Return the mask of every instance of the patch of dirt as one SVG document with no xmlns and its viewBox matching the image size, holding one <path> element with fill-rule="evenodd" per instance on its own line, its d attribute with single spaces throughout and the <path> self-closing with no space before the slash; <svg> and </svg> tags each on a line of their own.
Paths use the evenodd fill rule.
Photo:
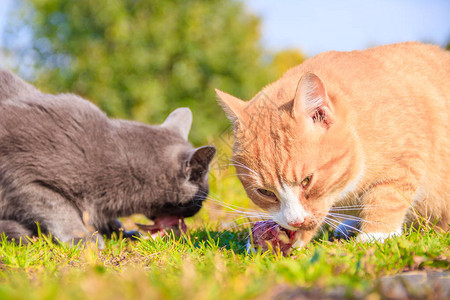
<svg viewBox="0 0 450 300">
<path fill-rule="evenodd" d="M 450 272 L 440 271 L 434 271 L 430 272 L 424 271 L 417 271 L 413 272 L 408 272 L 393 276 L 388 276 L 381 278 L 378 282 L 377 288 L 382 296 L 388 299 L 448 299 L 450 298 Z"/>
<path fill-rule="evenodd" d="M 317 288 L 291 287 L 287 286 L 279 286 L 266 296 L 261 297 L 262 300 L 308 300 L 323 299 L 327 300 L 348 299 L 364 299 L 377 300 L 381 299 L 396 300 L 431 300 L 450 299 L 450 272 L 446 271 L 434 271 L 430 272 L 424 271 L 418 271 L 414 272 L 408 272 L 393 276 L 382 277 L 375 282 L 373 289 L 365 292 L 352 291 L 345 287 L 336 287 L 328 290 L 324 290 Z"/>
</svg>

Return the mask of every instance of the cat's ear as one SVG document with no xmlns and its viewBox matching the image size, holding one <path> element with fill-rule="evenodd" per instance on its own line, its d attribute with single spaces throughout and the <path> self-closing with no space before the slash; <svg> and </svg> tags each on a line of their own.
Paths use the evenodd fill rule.
<svg viewBox="0 0 450 300">
<path fill-rule="evenodd" d="M 245 104 L 245 102 L 235 97 L 217 89 L 215 89 L 215 91 L 218 97 L 219 104 L 221 105 L 225 112 L 228 118 L 234 123 L 241 118 L 242 112 L 244 108 Z"/>
<path fill-rule="evenodd" d="M 178 108 L 169 115 L 161 126 L 171 130 L 177 132 L 187 141 L 189 132 L 192 124 L 192 119 L 193 119 L 191 110 L 188 108 L 182 107 L 184 108 Z"/>
<path fill-rule="evenodd" d="M 210 164 L 217 151 L 215 147 L 211 145 L 206 145 L 208 146 L 203 146 L 195 149 L 191 152 L 186 162 L 186 174 L 191 181 L 202 179 L 205 173 L 208 172 Z"/>
<path fill-rule="evenodd" d="M 325 85 L 321 79 L 316 75 L 312 73 L 306 73 L 300 80 L 297 87 L 292 108 L 292 115 L 295 119 L 305 114 L 308 116 L 315 122 L 329 122 L 330 120 L 332 110 L 331 103 L 328 97 Z"/>
</svg>

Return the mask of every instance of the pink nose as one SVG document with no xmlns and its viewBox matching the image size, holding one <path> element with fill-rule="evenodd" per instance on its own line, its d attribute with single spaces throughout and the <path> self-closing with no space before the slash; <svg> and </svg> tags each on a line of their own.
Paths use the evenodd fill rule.
<svg viewBox="0 0 450 300">
<path fill-rule="evenodd" d="M 298 220 L 296 220 L 289 222 L 288 221 L 288 225 L 296 228 L 300 228 L 304 222 L 303 218 L 302 220 L 296 219 Z"/>
</svg>

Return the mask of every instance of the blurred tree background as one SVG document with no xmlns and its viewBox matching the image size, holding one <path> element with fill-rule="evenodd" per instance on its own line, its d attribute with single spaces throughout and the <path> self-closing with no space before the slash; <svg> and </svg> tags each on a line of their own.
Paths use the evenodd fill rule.
<svg viewBox="0 0 450 300">
<path fill-rule="evenodd" d="M 214 88 L 218 88 L 244 99 L 249 99 L 266 84 L 275 79 L 290 66 L 300 63 L 304 57 L 296 50 L 281 52 L 275 55 L 267 54 L 260 44 L 260 19 L 248 12 L 240 1 L 234 0 L 185 1 L 135 0 L 113 0 L 105 1 L 83 0 L 74 1 L 58 0 L 23 0 L 16 3 L 15 11 L 9 22 L 10 31 L 5 35 L 6 50 L 16 56 L 17 65 L 13 66 L 22 76 L 33 81 L 41 89 L 48 92 L 71 92 L 82 96 L 94 102 L 112 117 L 131 119 L 151 123 L 161 122 L 176 107 L 189 106 L 194 114 L 194 123 L 190 138 L 196 144 L 210 141 L 228 125 L 225 115 L 217 103 Z M 29 33 L 31 43 L 19 46 L 14 41 L 21 30 Z M 32 56 L 33 65 L 31 71 L 23 72 L 20 68 L 22 61 Z"/>
<path fill-rule="evenodd" d="M 270 72 L 277 78 L 281 77 L 285 71 L 292 67 L 302 63 L 306 59 L 302 53 L 297 50 L 291 49 L 286 49 L 288 50 L 283 50 L 275 54 L 270 65 Z"/>
</svg>

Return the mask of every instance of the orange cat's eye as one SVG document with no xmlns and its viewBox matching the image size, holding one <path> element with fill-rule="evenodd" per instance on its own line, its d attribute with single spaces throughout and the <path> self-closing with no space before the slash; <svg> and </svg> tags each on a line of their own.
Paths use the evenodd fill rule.
<svg viewBox="0 0 450 300">
<path fill-rule="evenodd" d="M 260 189 L 262 188 L 258 189 L 257 188 L 258 193 L 259 193 L 264 196 L 269 197 L 276 197 L 276 195 L 272 192 L 268 190 L 264 189 Z"/>
<path fill-rule="evenodd" d="M 301 184 L 303 188 L 305 188 L 310 184 L 312 177 L 312 175 L 306 177 L 302 180 Z"/>
</svg>

